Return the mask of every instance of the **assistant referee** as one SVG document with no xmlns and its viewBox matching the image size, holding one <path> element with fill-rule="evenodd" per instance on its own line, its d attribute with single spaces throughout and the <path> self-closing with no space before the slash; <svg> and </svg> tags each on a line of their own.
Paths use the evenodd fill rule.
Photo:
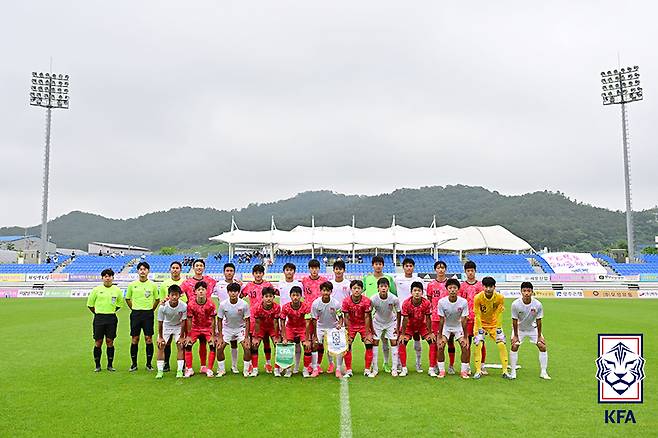
<svg viewBox="0 0 658 438">
<path fill-rule="evenodd" d="M 114 348 L 114 340 L 116 336 L 118 321 L 116 313 L 123 305 L 123 293 L 117 286 L 113 284 L 114 277 L 114 273 L 112 269 L 105 269 L 100 273 L 104 283 L 93 288 L 87 300 L 87 306 L 94 315 L 93 322 L 93 338 L 95 342 L 93 353 L 95 364 L 95 372 L 101 372 L 101 366 L 102 345 L 104 337 L 106 343 L 107 365 L 107 371 L 117 371 L 113 368 Z"/>
</svg>

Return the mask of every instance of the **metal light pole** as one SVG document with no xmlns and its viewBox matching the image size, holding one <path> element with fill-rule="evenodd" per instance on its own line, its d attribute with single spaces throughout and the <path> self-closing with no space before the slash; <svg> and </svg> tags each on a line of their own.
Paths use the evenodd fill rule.
<svg viewBox="0 0 658 438">
<path fill-rule="evenodd" d="M 631 198 L 630 165 L 630 157 L 628 141 L 628 133 L 626 104 L 643 99 L 643 92 L 640 86 L 639 66 L 633 66 L 605 72 L 601 72 L 602 93 L 603 105 L 621 104 L 622 126 L 623 150 L 626 205 L 626 218 L 627 234 L 628 256 L 632 263 L 635 259 L 634 231 L 633 228 Z"/>
<path fill-rule="evenodd" d="M 45 259 L 48 241 L 47 227 L 48 213 L 49 177 L 50 147 L 51 117 L 51 113 L 52 109 L 69 109 L 69 74 L 60 74 L 37 72 L 32 72 L 32 77 L 30 93 L 30 105 L 46 108 L 46 123 L 45 146 L 43 187 L 42 212 L 41 238 L 40 261 Z"/>
</svg>

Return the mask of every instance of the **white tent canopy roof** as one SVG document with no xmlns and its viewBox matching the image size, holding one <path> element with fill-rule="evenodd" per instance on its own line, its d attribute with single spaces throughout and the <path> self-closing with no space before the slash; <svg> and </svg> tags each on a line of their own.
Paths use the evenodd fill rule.
<svg viewBox="0 0 658 438">
<path fill-rule="evenodd" d="M 450 226 L 409 228 L 397 225 L 386 228 L 375 227 L 359 228 L 348 226 L 329 227 L 323 226 L 316 227 L 298 226 L 289 231 L 273 229 L 268 231 L 245 231 L 236 228 L 209 239 L 234 244 L 275 245 L 278 249 L 299 251 L 323 248 L 343 251 L 372 249 L 376 248 L 381 249 L 414 250 L 436 248 L 447 251 L 499 250 L 514 251 L 532 250 L 529 244 L 500 225 L 485 227 L 474 227 L 458 228 Z"/>
</svg>

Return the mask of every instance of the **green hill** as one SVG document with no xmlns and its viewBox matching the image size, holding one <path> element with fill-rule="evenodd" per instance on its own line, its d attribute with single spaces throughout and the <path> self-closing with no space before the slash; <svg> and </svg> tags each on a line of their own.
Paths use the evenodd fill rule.
<svg viewBox="0 0 658 438">
<path fill-rule="evenodd" d="M 625 239 L 625 217 L 623 213 L 596 207 L 569 199 L 565 194 L 545 191 L 530 193 L 518 196 L 507 196 L 479 187 L 457 185 L 442 187 L 438 186 L 415 189 L 400 189 L 388 194 L 369 196 L 348 196 L 327 191 L 303 192 L 292 198 L 264 204 L 251 204 L 239 210 L 224 211 L 208 208 L 195 208 L 185 207 L 151 213 L 132 219 L 111 219 L 77 210 L 50 221 L 48 229 L 53 241 L 60 247 L 87 249 L 87 242 L 98 241 L 133 244 L 156 249 L 165 246 L 190 247 L 209 243 L 207 238 L 229 229 L 232 214 L 240 228 L 248 230 L 269 229 L 272 214 L 279 229 L 289 229 L 300 224 L 310 225 L 311 215 L 315 216 L 315 224 L 333 226 L 351 224 L 352 215 L 356 216 L 356 226 L 389 226 L 395 213 L 397 224 L 412 227 L 429 225 L 436 214 L 438 226 L 446 224 L 461 227 L 476 225 L 484 226 L 499 224 L 526 240 L 538 250 L 546 246 L 553 250 L 599 251 Z M 657 208 L 635 213 L 636 239 L 637 244 L 653 244 L 654 236 L 658 235 Z M 0 228 L 0 235 L 22 234 L 25 229 L 16 227 Z M 39 225 L 28 229 L 28 233 L 39 234 Z"/>
</svg>

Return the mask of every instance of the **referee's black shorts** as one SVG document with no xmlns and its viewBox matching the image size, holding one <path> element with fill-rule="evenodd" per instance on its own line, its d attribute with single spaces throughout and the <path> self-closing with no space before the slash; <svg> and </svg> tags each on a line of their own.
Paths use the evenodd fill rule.
<svg viewBox="0 0 658 438">
<path fill-rule="evenodd" d="M 154 332 L 154 310 L 132 310 L 130 317 L 130 336 L 139 336 L 142 330 L 145 336 L 153 336 Z"/>
<path fill-rule="evenodd" d="M 95 314 L 93 321 L 93 336 L 94 340 L 102 340 L 104 337 L 108 339 L 115 339 L 117 330 L 118 320 L 116 314 Z"/>
</svg>

